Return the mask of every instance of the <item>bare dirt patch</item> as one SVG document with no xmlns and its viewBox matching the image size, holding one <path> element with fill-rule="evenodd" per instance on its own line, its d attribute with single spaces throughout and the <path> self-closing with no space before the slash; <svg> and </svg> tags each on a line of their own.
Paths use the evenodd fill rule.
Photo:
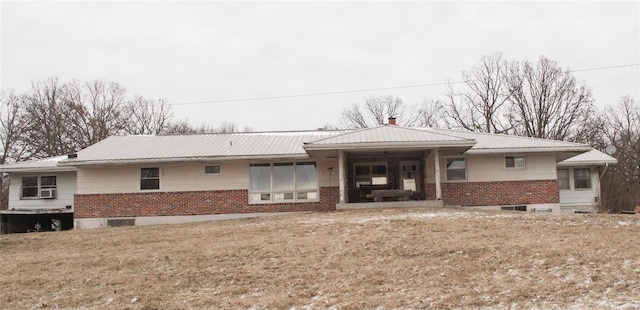
<svg viewBox="0 0 640 310">
<path fill-rule="evenodd" d="M 640 307 L 640 215 L 608 215 L 540 214 L 520 212 L 494 212 L 457 209 L 390 209 L 386 210 L 361 210 L 291 215 L 253 219 L 141 227 L 133 227 L 0 236 L 0 288 L 0 308 L 118 308 L 141 309 L 241 308 L 265 309 L 456 308 L 606 308 L 635 309 Z"/>
</svg>

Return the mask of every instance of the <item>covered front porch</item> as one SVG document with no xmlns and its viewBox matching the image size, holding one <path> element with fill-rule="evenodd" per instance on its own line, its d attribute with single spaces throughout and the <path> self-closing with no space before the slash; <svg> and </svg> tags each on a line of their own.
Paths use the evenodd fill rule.
<svg viewBox="0 0 640 310">
<path fill-rule="evenodd" d="M 459 156 L 475 144 L 475 141 L 436 133 L 426 129 L 403 128 L 392 125 L 385 125 L 378 127 L 364 129 L 308 143 L 304 147 L 313 158 L 338 158 L 339 199 L 336 209 L 381 206 L 442 206 L 441 175 L 441 157 Z"/>
<path fill-rule="evenodd" d="M 342 208 L 349 204 L 349 208 L 380 206 L 431 206 L 442 205 L 440 166 L 441 151 L 437 148 L 432 149 L 418 150 L 375 151 L 343 150 L 338 151 L 338 156 L 340 200 L 337 207 Z"/>
</svg>

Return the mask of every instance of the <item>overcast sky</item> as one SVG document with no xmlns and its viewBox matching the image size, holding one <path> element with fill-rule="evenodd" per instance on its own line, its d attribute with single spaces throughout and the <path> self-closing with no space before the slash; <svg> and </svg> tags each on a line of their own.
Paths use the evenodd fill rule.
<svg viewBox="0 0 640 310">
<path fill-rule="evenodd" d="M 347 2 L 35 2 L 1 2 L 0 88 L 23 92 L 33 80 L 57 77 L 63 81 L 100 79 L 118 82 L 131 93 L 155 99 L 166 98 L 172 105 L 176 117 L 198 125 L 205 123 L 215 127 L 225 120 L 259 131 L 313 129 L 329 124 L 339 124 L 343 109 L 370 96 L 394 95 L 411 105 L 426 99 L 443 99 L 446 87 L 441 85 L 315 96 L 227 102 L 216 101 L 434 84 L 461 80 L 461 72 L 477 65 L 481 56 L 498 50 L 508 60 L 535 61 L 541 54 L 556 61 L 565 69 L 577 70 L 636 64 L 640 63 L 640 2 Z M 575 72 L 575 76 L 592 88 L 597 105 L 601 107 L 614 103 L 624 94 L 640 101 L 640 66 L 635 66 Z"/>
</svg>

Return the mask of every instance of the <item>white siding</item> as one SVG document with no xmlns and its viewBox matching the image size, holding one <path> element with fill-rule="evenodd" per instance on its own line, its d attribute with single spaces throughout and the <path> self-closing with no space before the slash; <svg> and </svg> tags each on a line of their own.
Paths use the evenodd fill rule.
<svg viewBox="0 0 640 310">
<path fill-rule="evenodd" d="M 556 178 L 556 163 L 554 155 L 551 154 L 547 155 L 525 155 L 525 168 L 505 168 L 505 157 L 501 155 L 495 156 L 471 156 L 467 158 L 467 180 L 471 182 L 511 181 L 514 180 L 547 180 Z"/>
<path fill-rule="evenodd" d="M 182 191 L 205 190 L 222 190 L 247 189 L 249 182 L 249 162 L 224 162 L 215 164 L 222 164 L 221 174 L 217 175 L 204 173 L 204 163 L 192 163 L 164 165 L 160 166 L 160 191 Z"/>
<path fill-rule="evenodd" d="M 598 169 L 595 167 L 590 168 L 591 174 L 591 189 L 575 189 L 575 186 L 573 176 L 573 169 L 587 168 L 585 167 L 579 167 L 565 168 L 559 167 L 559 169 L 570 169 L 570 189 L 562 190 L 559 191 L 560 201 L 560 205 L 563 212 L 586 211 L 592 212 L 596 211 L 599 203 L 600 190 L 599 173 Z"/>
<path fill-rule="evenodd" d="M 548 180 L 556 178 L 556 163 L 554 154 L 541 154 L 531 155 L 523 154 L 525 157 L 525 168 L 506 168 L 504 155 L 487 155 L 465 156 L 451 156 L 454 157 L 464 157 L 466 162 L 466 174 L 468 182 L 490 182 L 503 181 L 526 180 Z M 434 165 L 433 157 L 430 157 L 426 160 L 427 164 L 427 182 L 434 183 Z M 440 159 L 441 171 L 441 178 L 442 182 L 446 182 L 446 157 L 442 155 Z"/>
<path fill-rule="evenodd" d="M 91 168 L 79 167 L 77 173 L 77 180 L 78 184 L 77 191 L 78 194 L 117 193 L 130 192 L 135 192 L 139 191 L 139 167 L 131 166 L 114 166 L 103 168 Z"/>
<path fill-rule="evenodd" d="M 52 209 L 64 208 L 67 206 L 73 206 L 74 200 L 74 195 L 76 192 L 76 172 L 54 172 L 52 173 L 26 174 L 16 173 L 11 173 L 11 177 L 9 193 L 9 209 L 45 209 L 49 208 Z M 57 194 L 55 199 L 21 199 L 22 179 L 23 176 L 56 176 Z"/>
<path fill-rule="evenodd" d="M 136 166 L 115 166 L 95 168 L 78 167 L 78 193 L 83 194 L 140 192 L 139 187 L 139 171 L 141 167 L 160 167 L 160 191 L 224 190 L 248 189 L 249 181 L 249 161 L 223 161 L 225 162 L 168 164 Z M 320 186 L 338 186 L 338 169 L 337 160 L 324 160 L 316 161 Z M 209 164 L 219 164 L 223 167 L 220 175 L 208 175 L 204 173 L 204 166 Z M 330 172 L 329 167 L 334 167 Z"/>
</svg>

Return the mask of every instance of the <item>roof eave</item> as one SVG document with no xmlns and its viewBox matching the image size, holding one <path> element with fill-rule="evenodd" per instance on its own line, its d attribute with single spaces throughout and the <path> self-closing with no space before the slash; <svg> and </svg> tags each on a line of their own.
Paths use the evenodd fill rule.
<svg viewBox="0 0 640 310">
<path fill-rule="evenodd" d="M 324 150 L 332 150 L 377 149 L 384 148 L 388 149 L 423 148 L 428 149 L 446 147 L 472 147 L 477 142 L 472 140 L 465 141 L 449 141 L 427 142 L 385 142 L 363 143 L 351 143 L 329 144 L 306 144 L 303 146 L 305 150 L 309 151 Z"/>
<path fill-rule="evenodd" d="M 482 155 L 501 154 L 510 153 L 508 154 L 519 153 L 548 153 L 571 152 L 578 152 L 583 153 L 591 150 L 591 147 L 587 146 L 576 146 L 574 147 L 539 147 L 521 148 L 523 147 L 515 148 L 502 148 L 480 149 L 473 149 L 468 150 L 466 154 L 475 155 Z"/>
<path fill-rule="evenodd" d="M 202 162 L 232 161 L 233 160 L 270 160 L 277 159 L 307 159 L 311 157 L 306 153 L 299 154 L 282 154 L 260 155 L 234 156 L 204 157 L 165 158 L 128 159 L 118 160 L 89 160 L 85 161 L 79 160 L 72 160 L 61 162 L 61 166 L 69 166 L 73 167 L 88 166 L 129 165 L 150 164 L 173 163 Z"/>
<path fill-rule="evenodd" d="M 0 168 L 0 173 L 11 173 L 22 172 L 26 173 L 33 172 L 39 172 L 37 173 L 44 172 L 72 172 L 78 170 L 74 167 L 24 167 L 22 168 L 5 168 L 7 169 Z"/>
<path fill-rule="evenodd" d="M 569 167 L 588 166 L 596 166 L 613 165 L 617 164 L 617 161 L 605 160 L 597 161 L 599 160 L 592 160 L 590 161 L 580 161 L 564 162 L 560 162 L 556 165 L 559 167 Z"/>
</svg>

